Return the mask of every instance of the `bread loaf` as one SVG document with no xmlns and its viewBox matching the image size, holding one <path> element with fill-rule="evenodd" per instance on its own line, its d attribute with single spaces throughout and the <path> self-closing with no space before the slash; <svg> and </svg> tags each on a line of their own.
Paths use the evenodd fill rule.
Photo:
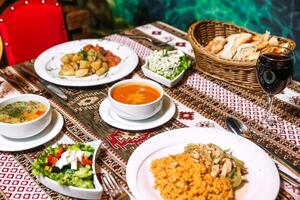
<svg viewBox="0 0 300 200">
<path fill-rule="evenodd" d="M 257 49 L 258 51 L 266 47 L 267 45 L 268 47 L 270 36 L 270 32 L 266 31 L 266 33 L 264 34 L 257 34 L 253 36 L 252 35 L 252 39 L 251 37 L 252 41 L 251 43 L 256 45 L 257 47 Z"/>
<path fill-rule="evenodd" d="M 244 60 L 250 61 L 253 60 L 257 60 L 260 54 L 259 50 L 258 52 L 257 50 L 256 52 L 254 52 L 245 58 Z"/>
<path fill-rule="evenodd" d="M 222 36 L 218 36 L 216 37 L 212 40 L 209 43 L 205 48 L 207 50 L 211 52 L 212 53 L 216 54 L 220 52 L 223 48 L 226 42 L 226 39 Z"/>
<path fill-rule="evenodd" d="M 240 33 L 236 40 L 235 41 L 234 48 L 236 48 L 240 45 L 251 41 L 252 35 L 249 33 Z"/>
<path fill-rule="evenodd" d="M 287 43 L 283 43 L 276 35 L 271 37 L 270 32 L 266 31 L 266 33 L 262 34 L 257 34 L 253 35 L 249 33 L 239 33 L 230 35 L 226 38 L 219 36 L 216 37 L 208 43 L 205 47 L 205 49 L 223 59 L 230 59 L 242 61 L 248 61 L 257 59 L 259 56 L 261 51 L 265 51 L 263 49 L 268 46 L 272 46 L 273 47 L 268 49 L 268 52 L 272 52 L 281 53 L 280 51 L 285 51 L 277 47 L 283 47 L 290 48 L 290 44 L 286 42 Z"/>
<path fill-rule="evenodd" d="M 246 58 L 247 57 L 251 55 L 256 52 L 257 48 L 256 45 L 248 43 L 244 43 L 246 44 L 242 44 L 237 47 L 237 49 L 236 53 L 233 58 L 235 60 L 245 60 Z"/>
<path fill-rule="evenodd" d="M 272 36 L 268 42 L 269 44 L 267 45 L 272 46 L 278 46 L 279 44 L 278 37 L 274 36 Z"/>
<path fill-rule="evenodd" d="M 226 45 L 225 45 L 223 50 L 218 54 L 217 54 L 220 58 L 227 59 L 232 59 L 232 58 L 235 53 L 236 49 L 235 46 L 234 48 L 235 44 L 236 39 L 241 35 L 239 34 L 233 34 L 229 36 L 226 39 L 227 42 Z"/>
</svg>

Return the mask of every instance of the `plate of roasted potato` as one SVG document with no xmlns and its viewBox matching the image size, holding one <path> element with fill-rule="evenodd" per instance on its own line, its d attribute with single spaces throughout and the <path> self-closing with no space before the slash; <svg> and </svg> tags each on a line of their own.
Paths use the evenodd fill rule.
<svg viewBox="0 0 300 200">
<path fill-rule="evenodd" d="M 115 81 L 124 77 L 131 73 L 134 70 L 138 63 L 138 57 L 134 51 L 130 48 L 121 44 L 115 42 L 99 39 L 89 39 L 85 40 L 80 40 L 72 41 L 60 44 L 49 49 L 40 54 L 36 60 L 34 66 L 36 73 L 42 78 L 52 83 L 65 86 L 82 87 L 92 86 L 104 84 Z"/>
</svg>

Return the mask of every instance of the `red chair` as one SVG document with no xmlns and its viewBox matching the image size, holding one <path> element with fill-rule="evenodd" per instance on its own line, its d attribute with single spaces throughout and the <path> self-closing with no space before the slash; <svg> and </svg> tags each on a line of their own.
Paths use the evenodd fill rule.
<svg viewBox="0 0 300 200">
<path fill-rule="evenodd" d="M 64 22 L 64 20 L 60 3 L 54 0 L 19 0 L 6 8 L 0 16 L 0 34 L 1 34 L 7 59 L 9 65 L 11 65 L 35 58 L 42 52 L 50 47 L 60 43 L 66 42 L 68 40 Z"/>
<path fill-rule="evenodd" d="M 3 47 L 1 35 L 0 36 L 0 62 L 1 60 L 1 59 L 3 51 Z"/>
</svg>

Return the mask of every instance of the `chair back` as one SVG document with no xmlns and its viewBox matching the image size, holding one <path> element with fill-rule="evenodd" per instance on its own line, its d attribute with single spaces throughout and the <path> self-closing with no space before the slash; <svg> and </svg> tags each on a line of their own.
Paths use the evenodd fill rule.
<svg viewBox="0 0 300 200">
<path fill-rule="evenodd" d="M 61 4 L 54 0 L 19 0 L 6 8 L 0 16 L 0 32 L 3 42 L 8 64 L 11 65 L 35 58 L 45 50 L 57 44 L 65 42 L 68 40 L 67 33 L 65 27 Z"/>
</svg>

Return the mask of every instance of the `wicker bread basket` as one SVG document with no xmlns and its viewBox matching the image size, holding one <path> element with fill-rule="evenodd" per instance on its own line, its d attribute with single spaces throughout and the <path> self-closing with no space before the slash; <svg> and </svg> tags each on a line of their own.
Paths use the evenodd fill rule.
<svg viewBox="0 0 300 200">
<path fill-rule="evenodd" d="M 209 42 L 217 36 L 224 36 L 225 38 L 230 35 L 236 33 L 245 32 L 253 34 L 258 34 L 241 27 L 232 24 L 226 23 L 220 21 L 208 20 L 204 20 L 195 23 L 191 25 L 188 31 L 188 39 L 192 46 L 194 50 L 196 62 L 197 69 L 206 74 L 218 79 L 237 86 L 256 91 L 261 90 L 258 82 L 256 76 L 256 61 L 240 61 L 228 60 L 220 58 L 214 54 L 211 53 L 204 48 Z M 280 41 L 289 43 L 291 48 L 294 49 L 296 45 L 294 41 L 286 38 L 278 37 Z"/>
</svg>

